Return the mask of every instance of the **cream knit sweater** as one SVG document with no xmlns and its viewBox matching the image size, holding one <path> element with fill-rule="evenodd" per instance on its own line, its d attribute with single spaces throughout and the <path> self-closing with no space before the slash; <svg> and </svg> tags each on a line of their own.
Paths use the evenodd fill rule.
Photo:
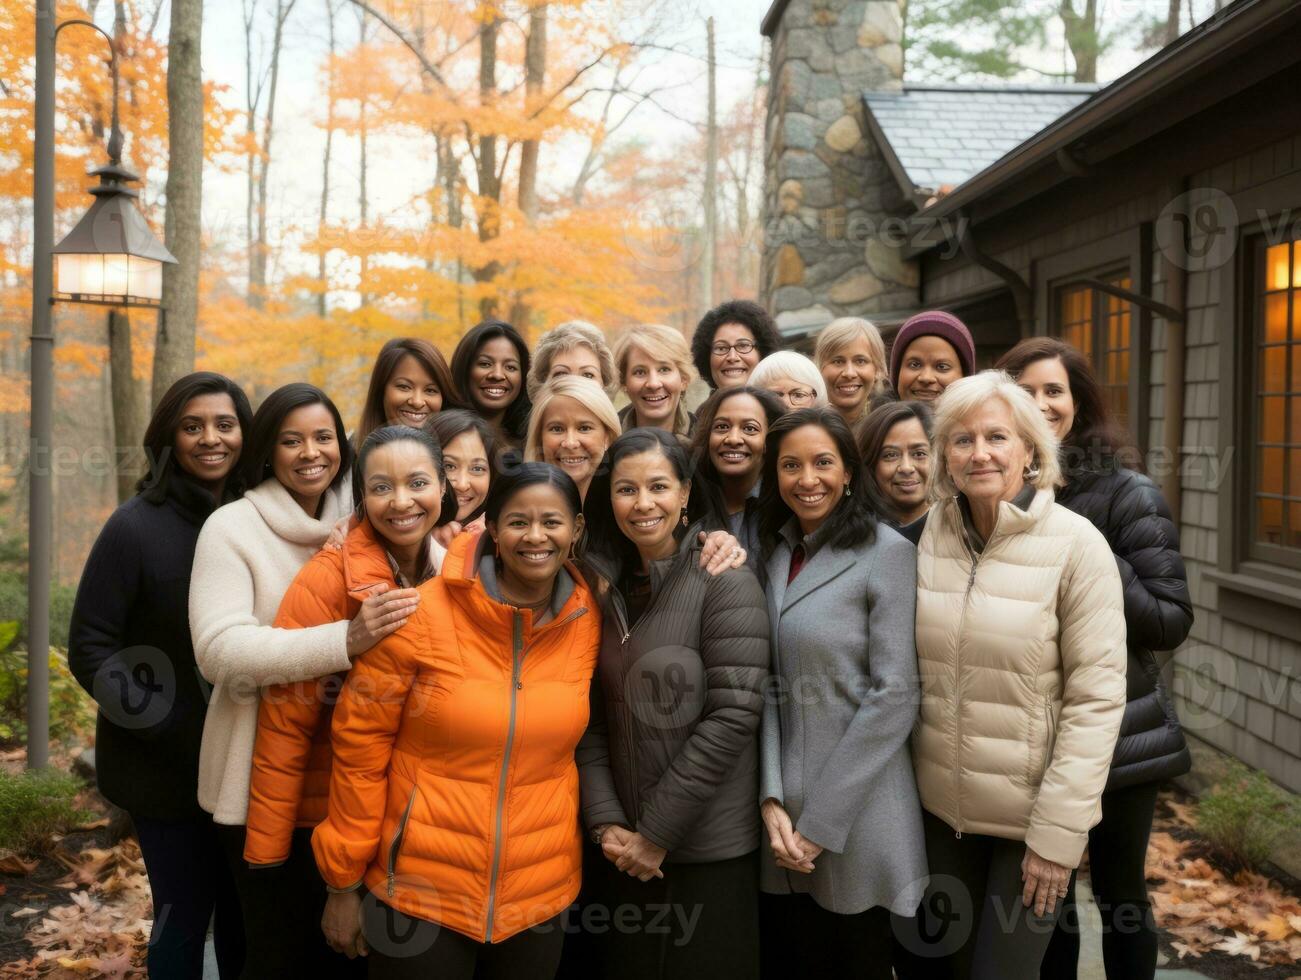
<svg viewBox="0 0 1301 980">
<path fill-rule="evenodd" d="M 350 510 L 350 480 L 346 478 L 326 494 L 319 519 L 311 519 L 276 479 L 271 478 L 213 513 L 204 524 L 197 543 L 189 596 L 189 615 L 196 661 L 201 674 L 214 685 L 205 721 L 200 752 L 198 802 L 219 824 L 242 825 L 246 819 L 250 774 L 262 686 L 306 680 L 348 669 L 347 620 L 310 628 L 290 630 L 271 627 L 284 593 L 302 566 L 321 548 L 335 523 Z"/>
</svg>

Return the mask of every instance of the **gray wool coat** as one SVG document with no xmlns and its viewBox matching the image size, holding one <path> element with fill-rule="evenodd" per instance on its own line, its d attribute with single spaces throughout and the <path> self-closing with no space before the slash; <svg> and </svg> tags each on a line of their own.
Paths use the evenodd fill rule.
<svg viewBox="0 0 1301 980">
<path fill-rule="evenodd" d="M 811 875 L 779 869 L 767 844 L 762 848 L 761 886 L 767 893 L 807 892 L 823 909 L 848 915 L 881 905 L 900 915 L 914 915 L 928 880 L 920 804 L 910 756 L 909 737 L 918 713 L 919 685 L 914 638 L 916 555 L 914 546 L 885 524 L 878 524 L 874 541 L 845 551 L 823 544 L 817 531 L 805 541 L 806 560 L 795 580 L 787 585 L 792 549 L 802 540 L 795 520 L 786 526 L 767 564 L 773 679 L 765 700 L 761 731 L 760 801 L 773 797 L 783 804 L 798 832 L 824 848 Z"/>
</svg>

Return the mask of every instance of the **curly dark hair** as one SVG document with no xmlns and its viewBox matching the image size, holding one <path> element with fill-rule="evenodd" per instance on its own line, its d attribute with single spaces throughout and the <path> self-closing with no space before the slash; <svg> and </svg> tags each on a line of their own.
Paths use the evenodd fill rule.
<svg viewBox="0 0 1301 980">
<path fill-rule="evenodd" d="M 711 365 L 711 350 L 717 330 L 725 324 L 735 323 L 745 327 L 752 333 L 761 359 L 781 347 L 781 338 L 774 319 L 760 304 L 748 300 L 730 300 L 708 311 L 699 322 L 692 337 L 691 348 L 693 363 L 702 379 L 713 389 L 717 388 L 712 376 Z"/>
</svg>

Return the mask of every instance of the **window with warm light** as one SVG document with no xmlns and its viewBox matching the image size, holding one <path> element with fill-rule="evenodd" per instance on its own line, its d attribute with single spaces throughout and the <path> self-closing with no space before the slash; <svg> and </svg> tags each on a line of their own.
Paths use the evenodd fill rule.
<svg viewBox="0 0 1301 980">
<path fill-rule="evenodd" d="M 1059 294 L 1058 313 L 1058 336 L 1084 353 L 1092 363 L 1103 390 L 1108 407 L 1120 424 L 1128 427 L 1130 414 L 1129 391 L 1133 317 L 1130 303 L 1090 286 L 1075 286 L 1062 289 Z M 1128 273 L 1097 277 L 1103 281 L 1126 290 L 1133 289 Z"/>
<path fill-rule="evenodd" d="M 1258 241 L 1255 253 L 1258 263 L 1250 387 L 1252 396 L 1253 434 L 1250 498 L 1252 531 L 1250 551 L 1257 557 L 1301 567 L 1301 239 L 1274 244 Z"/>
</svg>

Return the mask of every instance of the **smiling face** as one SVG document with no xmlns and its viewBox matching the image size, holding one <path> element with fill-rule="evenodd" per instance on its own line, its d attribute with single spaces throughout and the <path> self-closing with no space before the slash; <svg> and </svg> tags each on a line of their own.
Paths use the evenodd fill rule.
<svg viewBox="0 0 1301 980">
<path fill-rule="evenodd" d="M 341 460 L 339 438 L 332 414 L 323 404 L 317 403 L 297 408 L 287 414 L 281 426 L 272 460 L 273 474 L 310 516 L 315 517 L 320 499 L 338 472 Z"/>
<path fill-rule="evenodd" d="M 585 407 L 575 399 L 565 396 L 555 396 L 547 405 L 541 425 L 541 448 L 544 461 L 560 467 L 573 478 L 583 496 L 608 445 L 609 435 L 603 424 Z"/>
<path fill-rule="evenodd" d="M 546 380 L 550 380 L 567 375 L 573 375 L 594 381 L 599 386 L 604 387 L 604 382 L 601 375 L 600 362 L 595 352 L 584 344 L 579 344 L 571 349 L 554 355 Z"/>
<path fill-rule="evenodd" d="M 737 387 L 746 384 L 752 371 L 761 358 L 753 333 L 748 327 L 737 323 L 725 323 L 716 330 L 711 346 L 710 365 L 711 374 L 717 388 Z M 736 348 L 737 344 L 748 349 L 743 351 Z"/>
<path fill-rule="evenodd" d="M 762 465 L 764 444 L 767 433 L 766 415 L 759 401 L 750 394 L 739 394 L 724 400 L 719 406 L 710 428 L 708 444 L 708 452 L 717 472 L 721 478 L 742 481 L 751 480 L 757 476 Z"/>
<path fill-rule="evenodd" d="M 866 339 L 861 336 L 830 354 L 821 367 L 821 372 L 827 387 L 829 403 L 848 419 L 856 419 L 862 414 L 874 388 L 877 376 L 877 369 L 871 358 L 871 351 Z"/>
<path fill-rule="evenodd" d="M 666 557 L 676 550 L 674 533 L 689 499 L 690 481 L 679 481 L 671 463 L 661 452 L 655 450 L 624 457 L 615 466 L 611 476 L 611 501 L 615 520 L 622 533 L 636 546 L 644 562 Z"/>
<path fill-rule="evenodd" d="M 908 522 L 918 510 L 926 506 L 926 483 L 930 470 L 930 445 L 920 420 L 909 418 L 894 424 L 887 433 L 878 458 L 873 468 L 873 476 L 882 493 Z"/>
<path fill-rule="evenodd" d="M 472 428 L 456 436 L 443 447 L 444 467 L 446 478 L 452 487 L 457 501 L 457 520 L 464 522 L 483 505 L 489 491 L 491 480 L 490 465 L 482 438 Z"/>
<path fill-rule="evenodd" d="M 546 484 L 535 484 L 523 488 L 506 500 L 496 521 L 487 523 L 488 532 L 496 542 L 502 568 L 500 583 L 505 594 L 522 599 L 549 592 L 582 525 L 582 517 L 571 512 L 564 496 L 557 487 Z"/>
<path fill-rule="evenodd" d="M 946 463 L 955 486 L 971 500 L 988 502 L 1013 499 L 1024 485 L 1024 472 L 1031 458 L 1030 450 L 1025 441 L 1017 432 L 1011 410 L 1001 398 L 992 398 L 955 426 L 948 438 L 945 449 Z"/>
<path fill-rule="evenodd" d="M 1059 441 L 1065 440 L 1072 428 L 1076 413 L 1076 407 L 1071 390 L 1068 373 L 1058 357 L 1047 357 L 1034 361 L 1027 365 L 1016 382 L 1032 396 Z"/>
<path fill-rule="evenodd" d="M 364 505 L 367 518 L 375 532 L 397 549 L 417 548 L 431 532 L 440 515 L 444 475 L 437 472 L 434 461 L 427 450 L 415 441 L 404 439 L 376 447 L 367 457 L 364 473 Z"/>
<path fill-rule="evenodd" d="M 850 477 L 834 440 L 822 426 L 809 424 L 796 428 L 782 437 L 779 444 L 776 470 L 779 495 L 799 521 L 802 533 L 807 535 L 819 528 L 839 503 L 850 481 Z"/>
<path fill-rule="evenodd" d="M 683 377 L 677 366 L 669 361 L 657 361 L 638 346 L 632 346 L 627 355 L 624 384 L 635 413 L 635 420 L 639 426 L 652 426 L 671 430 L 678 403 L 684 388 Z"/>
<path fill-rule="evenodd" d="M 486 341 L 479 347 L 469 373 L 470 396 L 484 417 L 493 420 L 498 419 L 514 401 L 518 394 L 522 383 L 520 358 L 513 343 L 505 337 L 496 337 Z"/>
<path fill-rule="evenodd" d="M 443 402 L 442 392 L 435 381 L 414 356 L 407 354 L 397 364 L 384 389 L 384 412 L 388 425 L 400 424 L 418 428 L 433 414 L 441 410 Z"/>
<path fill-rule="evenodd" d="M 242 449 L 242 434 L 233 399 L 226 393 L 210 393 L 194 397 L 185 404 L 174 438 L 174 449 L 178 466 L 197 481 L 219 495 L 220 490 L 237 463 Z"/>
<path fill-rule="evenodd" d="M 915 400 L 933 403 L 948 385 L 962 377 L 961 363 L 953 346 L 945 339 L 931 334 L 915 338 L 905 351 L 901 362 L 897 387 L 900 398 L 904 400 Z"/>
</svg>

